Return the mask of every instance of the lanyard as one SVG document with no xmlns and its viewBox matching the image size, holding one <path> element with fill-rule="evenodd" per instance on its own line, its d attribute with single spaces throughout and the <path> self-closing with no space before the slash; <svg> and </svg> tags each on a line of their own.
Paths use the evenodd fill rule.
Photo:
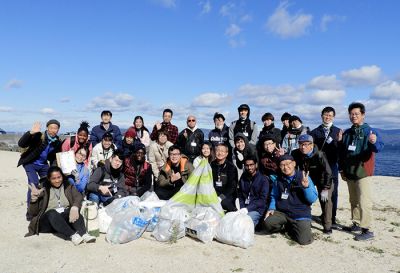
<svg viewBox="0 0 400 273">
<path fill-rule="evenodd" d="M 61 200 L 60 202 L 61 196 L 61 187 L 57 189 L 54 189 L 54 193 L 57 199 L 57 203 L 59 208 L 61 207 Z"/>
</svg>

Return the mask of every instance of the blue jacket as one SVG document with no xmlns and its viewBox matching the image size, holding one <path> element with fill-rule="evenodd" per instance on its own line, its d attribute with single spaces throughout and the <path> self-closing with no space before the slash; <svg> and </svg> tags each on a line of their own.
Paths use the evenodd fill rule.
<svg viewBox="0 0 400 273">
<path fill-rule="evenodd" d="M 263 215 L 266 209 L 267 200 L 269 192 L 269 179 L 265 176 L 263 176 L 258 170 L 254 177 L 251 177 L 245 172 L 242 176 L 239 183 L 239 190 L 238 195 L 241 208 L 247 208 L 248 212 L 256 211 Z M 246 204 L 246 199 L 250 200 L 248 204 Z"/>
<path fill-rule="evenodd" d="M 313 182 L 310 177 L 308 177 L 309 185 L 306 189 L 302 186 L 301 181 L 303 177 L 302 172 L 296 171 L 293 177 L 289 177 L 282 175 L 278 176 L 276 185 L 274 183 L 271 195 L 271 200 L 269 210 L 277 210 L 285 214 L 292 219 L 297 220 L 311 219 L 311 205 L 318 199 L 318 194 Z M 282 194 L 286 192 L 288 195 L 287 199 L 283 198 Z"/>
<path fill-rule="evenodd" d="M 329 129 L 329 133 L 327 137 L 326 138 L 325 133 L 323 125 L 321 125 L 316 128 L 312 130 L 310 134 L 312 135 L 314 139 L 314 143 L 318 146 L 319 150 L 325 152 L 326 155 L 330 166 L 336 165 L 338 161 L 339 150 L 338 147 L 338 137 L 340 130 L 341 129 L 337 127 L 332 125 Z"/>
<path fill-rule="evenodd" d="M 118 150 L 122 148 L 122 135 L 120 130 L 118 126 L 114 125 L 110 122 L 110 125 L 107 131 L 103 126 L 102 123 L 100 125 L 96 125 L 91 131 L 90 136 L 90 140 L 92 144 L 92 147 L 95 147 L 96 144 L 100 143 L 104 134 L 104 133 L 108 132 L 112 134 L 113 136 L 113 143 L 117 146 Z"/>
<path fill-rule="evenodd" d="M 89 180 L 89 171 L 87 167 L 86 167 L 84 163 L 81 163 L 76 166 L 79 176 L 79 183 L 76 183 L 75 177 L 73 175 L 69 175 L 68 177 L 68 181 L 69 181 L 71 185 L 75 186 L 75 187 L 79 192 L 84 194 L 85 192 L 86 186 Z"/>
</svg>

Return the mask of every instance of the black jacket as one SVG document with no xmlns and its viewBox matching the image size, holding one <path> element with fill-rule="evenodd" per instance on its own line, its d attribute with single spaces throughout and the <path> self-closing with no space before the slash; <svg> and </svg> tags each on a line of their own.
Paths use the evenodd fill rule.
<svg viewBox="0 0 400 273">
<path fill-rule="evenodd" d="M 194 159 L 201 154 L 201 147 L 204 141 L 204 136 L 203 132 L 199 129 L 197 129 L 193 132 L 187 128 L 183 129 L 185 130 L 182 130 L 178 137 L 177 145 L 181 147 L 182 151 L 182 153 L 186 155 L 189 159 L 192 163 Z M 183 136 L 185 131 L 186 131 L 187 135 L 187 137 Z"/>
<path fill-rule="evenodd" d="M 292 152 L 292 155 L 296 162 L 296 166 L 302 171 L 309 171 L 309 175 L 314 183 L 317 187 L 321 187 L 324 189 L 330 189 L 332 182 L 332 172 L 328 161 L 326 156 L 324 152 L 318 150 L 318 147 L 314 145 L 314 148 L 310 156 L 302 154 L 300 150 L 301 149 L 297 149 Z"/>
<path fill-rule="evenodd" d="M 211 165 L 213 177 L 213 184 L 217 194 L 221 199 L 221 204 L 225 210 L 232 211 L 236 210 L 235 205 L 235 200 L 237 196 L 238 177 L 238 173 L 236 168 L 231 161 L 225 160 L 224 164 L 219 165 L 215 160 L 209 165 Z M 220 181 L 221 183 L 217 182 Z"/>
<path fill-rule="evenodd" d="M 40 155 L 46 148 L 49 142 L 46 132 L 39 132 L 32 134 L 28 130 L 20 139 L 18 142 L 18 146 L 26 150 L 22 153 L 17 166 L 23 165 L 31 163 L 37 159 Z M 49 144 L 53 147 L 53 150 L 49 153 L 47 158 L 51 165 L 55 164 L 56 157 L 56 153 L 61 151 L 61 146 L 62 144 L 58 136 L 56 136 L 57 140 Z"/>
<path fill-rule="evenodd" d="M 329 162 L 331 166 L 337 163 L 338 161 L 339 148 L 338 141 L 338 135 L 340 131 L 340 128 L 333 126 L 330 127 L 328 136 L 326 138 L 323 126 L 324 125 L 321 125 L 311 131 L 311 135 L 312 135 L 314 139 L 314 143 L 318 146 L 319 150 L 323 151 L 326 155 Z"/>
</svg>

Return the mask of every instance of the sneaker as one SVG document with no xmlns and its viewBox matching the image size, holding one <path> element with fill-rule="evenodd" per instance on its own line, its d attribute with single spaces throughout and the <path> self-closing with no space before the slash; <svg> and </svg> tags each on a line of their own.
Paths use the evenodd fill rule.
<svg viewBox="0 0 400 273">
<path fill-rule="evenodd" d="M 77 233 L 75 233 L 75 234 L 71 236 L 71 240 L 74 245 L 76 246 L 82 243 L 83 242 L 83 238 Z"/>
<path fill-rule="evenodd" d="M 345 231 L 352 232 L 357 232 L 361 231 L 361 227 L 359 227 L 354 221 L 352 225 L 353 226 L 345 227 L 341 228 Z"/>
<path fill-rule="evenodd" d="M 363 230 L 361 234 L 356 235 L 354 238 L 356 241 L 363 241 L 370 240 L 374 238 L 374 233 L 368 230 Z"/>
<path fill-rule="evenodd" d="M 327 235 L 331 235 L 332 233 L 332 229 L 325 229 L 324 228 L 323 233 Z"/>
<path fill-rule="evenodd" d="M 85 233 L 86 234 L 82 235 L 82 238 L 85 243 L 92 243 L 96 241 L 96 237 L 89 235 L 91 234 Z"/>
</svg>

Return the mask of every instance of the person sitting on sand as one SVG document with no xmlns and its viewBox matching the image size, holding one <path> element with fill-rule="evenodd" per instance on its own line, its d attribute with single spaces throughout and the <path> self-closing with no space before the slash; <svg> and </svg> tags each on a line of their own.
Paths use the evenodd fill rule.
<svg viewBox="0 0 400 273">
<path fill-rule="evenodd" d="M 59 167 L 53 166 L 48 169 L 47 178 L 41 180 L 41 184 L 38 188 L 33 184 L 29 185 L 31 192 L 31 197 L 29 205 L 29 212 L 32 218 L 28 228 L 28 232 L 25 237 L 41 233 L 57 233 L 70 239 L 74 245 L 78 245 L 84 242 L 88 243 L 95 242 L 96 238 L 86 233 L 86 230 L 83 218 L 79 211 L 84 197 L 69 183 Z"/>
<path fill-rule="evenodd" d="M 106 160 L 104 166 L 98 167 L 91 176 L 89 182 L 87 186 L 88 195 L 88 199 L 95 202 L 99 204 L 101 203 L 106 206 L 112 202 L 115 198 L 119 198 L 127 196 L 127 193 L 125 187 L 125 178 L 123 172 L 123 160 L 124 162 L 123 152 L 120 150 L 116 150 L 111 157 L 112 158 Z"/>
<path fill-rule="evenodd" d="M 46 126 L 47 128 L 45 132 L 41 133 L 41 125 L 39 122 L 35 122 L 31 130 L 26 132 L 20 139 L 17 145 L 23 149 L 17 166 L 23 165 L 28 179 L 28 184 L 33 184 L 37 187 L 39 183 L 39 178 L 46 177 L 49 166 L 55 164 L 56 157 L 56 153 L 61 150 L 61 143 L 57 135 L 60 125 L 59 121 L 52 119 L 47 122 Z M 31 196 L 31 190 L 28 188 L 27 197 L 27 205 L 29 205 Z M 27 212 L 26 217 L 28 221 L 32 218 Z"/>
<path fill-rule="evenodd" d="M 288 232 L 290 237 L 301 245 L 306 245 L 312 243 L 311 222 L 311 205 L 318 199 L 318 193 L 310 177 L 304 172 L 296 171 L 296 163 L 291 155 L 281 155 L 279 164 L 281 172 L 277 179 L 277 183 L 273 184 L 273 188 L 271 194 L 271 201 L 263 223 L 268 234 L 279 232 L 284 229 Z"/>
</svg>

